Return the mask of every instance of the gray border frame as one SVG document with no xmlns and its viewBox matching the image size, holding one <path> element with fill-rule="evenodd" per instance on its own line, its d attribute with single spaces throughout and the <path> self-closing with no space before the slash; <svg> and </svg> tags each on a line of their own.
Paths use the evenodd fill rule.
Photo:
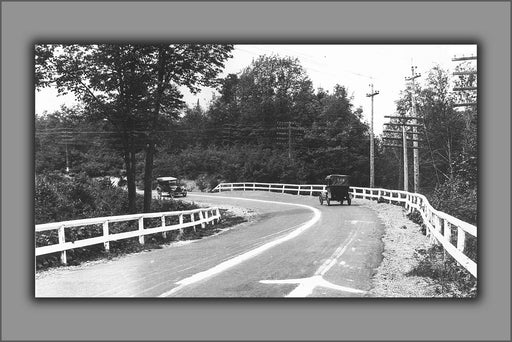
<svg viewBox="0 0 512 342">
<path fill-rule="evenodd" d="M 206 2 L 62 2 L 2 2 L 2 98 L 1 134 L 2 162 L 1 298 L 2 302 L 1 340 L 323 340 L 510 340 L 510 17 L 510 2 L 473 1 L 439 2 Z M 133 40 L 208 41 L 247 43 L 476 43 L 479 47 L 480 99 L 480 222 L 479 299 L 470 301 L 438 300 L 245 300 L 52 300 L 33 300 L 32 220 L 33 136 L 32 44 L 37 41 Z"/>
</svg>

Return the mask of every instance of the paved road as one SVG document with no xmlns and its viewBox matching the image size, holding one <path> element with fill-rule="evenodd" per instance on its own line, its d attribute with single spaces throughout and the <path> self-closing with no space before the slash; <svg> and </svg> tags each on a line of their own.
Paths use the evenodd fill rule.
<svg viewBox="0 0 512 342">
<path fill-rule="evenodd" d="M 371 285 L 371 276 L 381 260 L 383 227 L 374 212 L 361 206 L 362 200 L 353 200 L 352 205 L 320 206 L 316 197 L 299 196 L 262 192 L 226 192 L 218 194 L 189 194 L 188 200 L 199 202 L 226 204 L 252 209 L 257 213 L 254 220 L 219 234 L 193 242 L 126 256 L 113 260 L 85 266 L 61 268 L 36 280 L 36 297 L 354 297 L 365 296 Z"/>
</svg>

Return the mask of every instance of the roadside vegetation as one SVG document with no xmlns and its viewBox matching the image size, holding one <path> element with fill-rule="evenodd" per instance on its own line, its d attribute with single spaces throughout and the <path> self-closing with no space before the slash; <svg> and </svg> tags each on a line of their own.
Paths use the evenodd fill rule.
<svg viewBox="0 0 512 342">
<path fill-rule="evenodd" d="M 445 251 L 443 247 L 439 244 L 434 243 L 426 247 L 417 249 L 416 253 L 419 263 L 406 274 L 409 276 L 417 276 L 429 278 L 436 282 L 439 286 L 435 292 L 448 297 L 477 297 L 477 279 L 467 271 L 464 267 L 460 266 L 456 260 Z M 464 250 L 464 254 L 474 261 L 478 262 L 477 246 L 477 242 L 474 237 L 468 236 Z M 420 214 L 416 211 L 407 215 L 408 219 L 418 226 L 422 234 L 426 235 L 426 227 Z"/>
<path fill-rule="evenodd" d="M 220 77 L 224 64 L 230 57 L 233 45 L 159 44 L 155 45 L 111 44 L 89 45 L 35 45 L 35 88 L 54 87 L 61 93 L 74 93 L 79 103 L 74 107 L 64 107 L 53 113 L 37 113 L 35 120 L 35 223 L 95 216 L 182 209 L 187 206 L 177 201 L 156 201 L 151 198 L 152 183 L 156 177 L 169 176 L 190 180 L 202 191 L 212 190 L 220 182 L 261 182 L 319 184 L 327 174 L 339 173 L 351 175 L 353 186 L 369 186 L 369 124 L 364 119 L 362 108 L 354 108 L 350 89 L 343 85 L 343 79 L 332 89 L 316 89 L 297 58 L 260 55 L 238 73 Z M 396 115 L 409 116 L 413 95 L 416 100 L 420 140 L 419 161 L 421 172 L 419 193 L 426 195 L 433 207 L 472 224 L 477 224 L 478 173 L 477 107 L 456 107 L 455 103 L 476 103 L 476 93 L 471 91 L 454 92 L 452 87 L 473 88 L 477 85 L 476 73 L 452 78 L 448 71 L 435 65 L 414 85 L 406 85 L 396 102 Z M 383 146 L 389 132 L 375 138 L 375 187 L 403 190 L 403 150 Z M 217 87 L 218 93 L 204 108 L 198 104 L 190 106 L 182 102 L 181 85 L 195 93 L 203 86 Z M 125 177 L 126 191 L 111 187 L 107 182 L 94 183 L 89 179 L 104 176 Z M 442 262 L 436 250 L 425 250 L 424 255 L 448 266 L 451 261 L 443 256 Z M 54 173 L 65 173 L 67 168 L 77 176 L 72 180 L 56 179 Z M 477 241 L 469 241 L 467 253 L 477 260 Z M 468 61 L 457 66 L 458 72 L 475 70 Z M 413 152 L 410 148 L 408 171 L 412 173 Z M 393 118 L 388 126 L 396 130 L 401 126 Z M 136 188 L 144 189 L 144 197 L 137 195 Z"/>
<path fill-rule="evenodd" d="M 425 228 L 422 223 L 421 216 L 417 212 L 407 215 L 403 207 L 386 203 L 379 203 L 372 201 L 364 201 L 364 205 L 376 211 L 379 217 L 386 228 L 382 239 L 384 247 L 383 258 L 373 277 L 373 286 L 369 296 L 376 297 L 429 298 L 473 298 L 477 296 L 477 280 L 444 251 L 442 246 L 434 244 L 425 234 Z"/>
<path fill-rule="evenodd" d="M 35 224 L 97 217 L 123 215 L 127 213 L 128 207 L 126 190 L 113 185 L 109 179 L 92 179 L 83 174 L 72 177 L 54 173 L 35 176 L 35 198 L 34 202 Z M 159 248 L 163 245 L 178 241 L 199 239 L 217 233 L 225 228 L 246 221 L 243 217 L 221 209 L 222 221 L 218 224 L 203 228 L 199 225 L 194 229 L 185 229 L 181 235 L 179 231 L 167 232 L 165 239 L 162 234 L 155 234 L 147 235 L 145 245 L 140 245 L 137 238 L 125 239 L 111 242 L 109 254 L 105 252 L 102 244 L 69 250 L 67 254 L 69 265 L 77 265 L 85 261 L 113 257 L 128 253 L 139 252 L 145 250 Z M 176 211 L 189 210 L 199 208 L 197 204 L 171 200 L 158 200 L 154 199 L 152 204 L 153 212 Z M 101 235 L 102 227 L 89 226 L 66 229 L 66 241 L 74 241 Z M 60 265 L 60 252 L 36 257 L 36 269 L 39 270 Z M 58 239 L 56 231 L 36 233 L 35 238 L 36 247 L 57 243 Z M 120 232 L 132 229 L 129 223 L 122 223 L 112 226 L 112 232 Z M 139 195 L 136 202 L 138 210 L 142 211 L 143 205 L 143 197 Z"/>
</svg>

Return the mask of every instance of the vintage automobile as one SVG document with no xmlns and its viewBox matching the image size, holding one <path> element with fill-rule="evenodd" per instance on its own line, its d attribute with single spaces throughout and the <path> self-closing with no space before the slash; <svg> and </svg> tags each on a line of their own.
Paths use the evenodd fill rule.
<svg viewBox="0 0 512 342">
<path fill-rule="evenodd" d="M 159 198 L 167 196 L 172 198 L 178 196 L 186 197 L 187 191 L 185 187 L 180 184 L 178 179 L 174 177 L 160 177 L 156 179 L 157 181 L 157 185 L 156 189 Z"/>
<path fill-rule="evenodd" d="M 330 205 L 331 201 L 339 201 L 342 205 L 345 199 L 350 206 L 351 202 L 352 195 L 349 190 L 350 182 L 350 177 L 347 175 L 332 174 L 334 175 L 329 175 L 325 178 L 325 182 L 326 188 L 319 196 L 319 201 L 322 206 L 324 201 L 327 202 L 327 205 Z"/>
</svg>

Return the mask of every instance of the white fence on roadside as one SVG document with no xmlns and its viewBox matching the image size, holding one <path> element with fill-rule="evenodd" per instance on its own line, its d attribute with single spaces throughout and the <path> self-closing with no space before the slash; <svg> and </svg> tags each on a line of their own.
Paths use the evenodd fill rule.
<svg viewBox="0 0 512 342">
<path fill-rule="evenodd" d="M 325 190 L 325 185 L 302 185 L 288 184 L 266 183 L 221 183 L 211 190 L 212 192 L 217 191 L 221 192 L 224 191 L 235 191 L 239 190 L 246 191 L 267 191 L 285 193 L 290 193 L 300 195 L 309 195 L 311 196 L 319 194 L 321 191 Z"/>
<path fill-rule="evenodd" d="M 196 226 L 200 225 L 205 228 L 206 224 L 219 222 L 221 216 L 218 208 L 202 208 L 192 210 L 136 214 L 76 220 L 41 224 L 35 226 L 35 233 L 56 230 L 58 233 L 58 243 L 40 247 L 36 247 L 34 255 L 38 256 L 57 252 L 61 252 L 61 262 L 66 265 L 67 259 L 66 251 L 71 249 L 84 247 L 103 243 L 106 251 L 109 251 L 110 247 L 109 242 L 135 237 L 139 237 L 139 243 L 144 245 L 144 237 L 150 234 L 161 233 L 165 236 L 166 232 L 176 230 L 182 230 L 191 226 L 194 230 Z M 102 225 L 102 235 L 95 237 L 72 241 L 66 241 L 66 237 L 65 230 L 70 228 L 92 226 L 91 229 L 94 229 L 94 225 Z M 134 230 L 110 234 L 109 229 L 109 224 L 117 222 L 132 222 L 138 220 L 138 229 Z M 155 227 L 145 227 L 144 219 L 154 219 L 160 217 L 160 225 Z M 177 223 L 170 222 L 170 218 L 177 217 Z"/>
<path fill-rule="evenodd" d="M 350 186 L 350 192 L 354 198 L 358 198 L 374 200 L 386 200 L 390 203 L 398 203 L 403 204 L 405 208 L 409 213 L 416 209 L 421 215 L 424 223 L 426 227 L 427 235 L 434 239 L 443 246 L 446 251 L 476 278 L 477 276 L 477 266 L 476 262 L 469 258 L 464 252 L 469 235 L 477 239 L 477 227 L 433 208 L 424 195 L 402 191 L 374 188 L 354 187 Z M 308 185 L 265 183 L 222 183 L 215 187 L 212 191 L 261 191 L 268 191 L 312 196 L 317 195 L 326 188 L 324 185 Z"/>
</svg>

